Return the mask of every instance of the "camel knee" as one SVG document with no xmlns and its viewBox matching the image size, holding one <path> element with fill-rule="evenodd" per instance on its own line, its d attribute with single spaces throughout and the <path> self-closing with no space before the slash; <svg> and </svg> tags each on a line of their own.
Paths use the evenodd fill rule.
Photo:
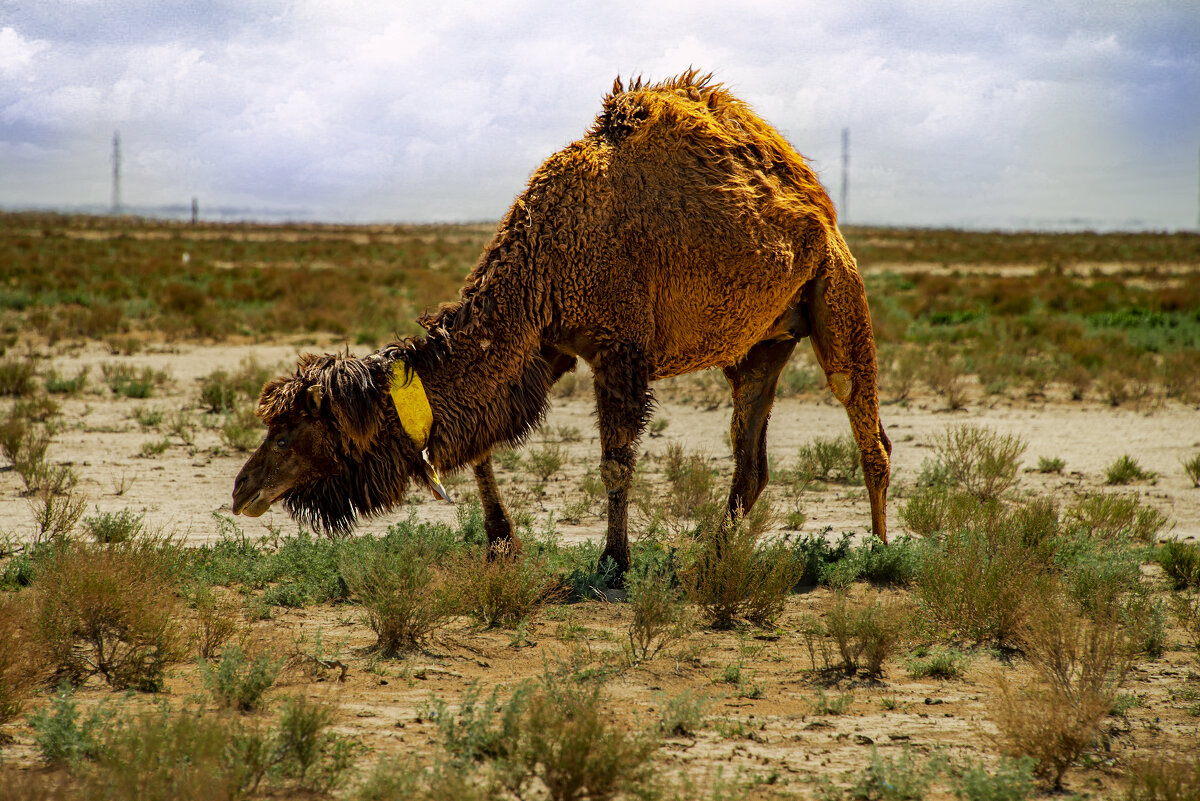
<svg viewBox="0 0 1200 801">
<path fill-rule="evenodd" d="M 614 458 L 603 460 L 601 466 L 600 477 L 608 493 L 613 493 L 627 488 L 631 484 L 633 470 L 632 466 Z"/>
<path fill-rule="evenodd" d="M 836 372 L 828 375 L 828 385 L 830 389 L 839 402 L 845 404 L 849 402 L 853 391 L 853 383 L 849 374 L 844 372 Z"/>
</svg>

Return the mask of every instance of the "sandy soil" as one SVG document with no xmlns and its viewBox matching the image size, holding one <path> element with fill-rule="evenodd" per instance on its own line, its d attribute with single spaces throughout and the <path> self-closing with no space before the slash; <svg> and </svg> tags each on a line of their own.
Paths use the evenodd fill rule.
<svg viewBox="0 0 1200 801">
<path fill-rule="evenodd" d="M 149 525 L 172 531 L 194 544 L 216 537 L 213 514 L 229 515 L 233 480 L 247 456 L 223 446 L 212 415 L 205 417 L 198 403 L 199 380 L 220 368 L 235 370 L 246 358 L 287 370 L 300 350 L 326 350 L 335 346 L 285 344 L 201 346 L 184 344 L 131 356 L 115 356 L 98 344 L 54 356 L 44 364 L 70 376 L 86 365 L 91 371 L 90 392 L 62 401 L 64 428 L 51 446 L 51 459 L 73 465 L 92 510 L 143 512 Z M 1067 463 L 1062 476 L 1025 472 L 1021 486 L 1069 501 L 1074 492 L 1103 489 L 1104 469 L 1123 454 L 1132 454 L 1142 466 L 1159 474 L 1157 480 L 1121 490 L 1139 494 L 1171 518 L 1171 537 L 1200 538 L 1200 495 L 1182 470 L 1181 460 L 1200 450 L 1200 415 L 1195 408 L 1176 404 L 1141 409 L 1112 407 L 1093 402 L 988 401 L 953 413 L 940 409 L 936 398 L 919 398 L 907 405 L 885 405 L 881 414 L 894 445 L 893 503 L 889 507 L 889 530 L 902 532 L 897 511 L 905 485 L 913 483 L 929 453 L 931 438 L 951 424 L 970 423 L 1017 435 L 1029 443 L 1022 461 L 1031 469 L 1041 457 L 1058 457 Z M 513 502 L 520 508 L 523 497 L 537 517 L 577 500 L 583 473 L 596 469 L 600 453 L 589 392 L 572 397 L 554 400 L 545 424 L 524 449 L 535 448 L 564 428 L 577 430 L 577 441 L 563 441 L 564 467 L 547 483 L 542 498 L 517 488 Z M 655 415 L 668 423 L 661 436 L 644 438 L 642 450 L 652 458 L 661 456 L 672 442 L 706 455 L 725 483 L 733 471 L 727 440 L 729 407 L 709 409 L 664 400 Z M 827 437 L 849 432 L 844 412 L 831 398 L 782 399 L 776 404 L 769 430 L 769 451 L 776 469 L 791 467 L 798 447 L 818 436 Z M 807 492 L 802 503 L 810 529 L 865 532 L 869 527 L 869 506 L 860 488 Z M 100 364 L 117 362 L 166 371 L 171 380 L 150 399 L 116 398 L 101 381 Z M 183 407 L 196 417 L 195 442 L 189 447 L 176 438 L 161 456 L 142 457 L 142 443 L 163 439 L 162 432 L 142 428 L 134 414 L 147 408 L 171 413 Z M 31 524 L 32 514 L 20 476 L 6 466 L 0 469 L 0 531 L 19 533 Z M 249 534 L 296 530 L 284 511 L 275 509 L 259 519 L 238 518 Z M 426 497 L 413 496 L 419 519 L 454 521 L 455 508 Z M 598 518 L 558 526 L 567 540 L 603 535 L 602 521 Z M 382 531 L 409 512 L 399 509 L 395 514 L 366 523 L 363 531 Z M 532 480 L 526 471 L 514 472 L 498 467 L 500 481 L 525 485 Z M 456 497 L 473 490 L 469 474 L 450 479 Z"/>
<path fill-rule="evenodd" d="M 989 712 L 1001 663 L 990 652 L 975 652 L 965 678 L 949 682 L 908 677 L 901 658 L 890 661 L 883 681 L 834 679 L 807 671 L 811 662 L 798 625 L 802 613 L 820 613 L 832 600 L 824 588 L 793 596 L 774 633 L 696 631 L 649 662 L 621 669 L 608 686 L 622 715 L 648 725 L 667 700 L 688 689 L 710 697 L 709 720 L 695 736 L 667 739 L 661 757 L 667 772 L 682 771 L 704 784 L 720 769 L 761 783 L 752 798 L 775 792 L 813 797 L 820 776 L 845 784 L 866 767 L 872 745 L 887 757 L 904 749 L 993 760 L 997 751 Z M 144 512 L 147 522 L 197 545 L 219 536 L 214 514 L 229 515 L 233 479 L 247 455 L 222 447 L 216 430 L 199 424 L 190 447 L 177 440 L 159 457 L 140 456 L 142 443 L 164 436 L 141 428 L 133 414 L 142 407 L 187 408 L 200 420 L 197 379 L 251 357 L 268 364 L 292 362 L 296 344 L 182 346 L 116 357 L 97 345 L 54 355 L 50 363 L 63 375 L 91 366 L 93 390 L 63 402 L 65 426 L 52 444 L 52 459 L 73 465 L 90 508 Z M 423 752 L 434 740 L 435 728 L 418 713 L 432 694 L 454 701 L 477 679 L 486 687 L 508 688 L 542 671 L 545 659 L 581 646 L 599 659 L 620 655 L 631 613 L 626 604 L 594 602 L 549 608 L 532 623 L 524 642 L 507 632 L 486 632 L 460 621 L 425 651 L 397 661 L 377 662 L 364 652 L 374 639 L 354 609 L 336 606 L 283 611 L 254 627 L 282 653 L 299 651 L 298 638 L 319 636 L 350 668 L 344 683 L 294 662 L 275 693 L 302 692 L 340 704 L 339 731 L 359 737 L 377 755 Z M 900 497 L 930 455 L 930 438 L 952 423 L 972 423 L 1019 435 L 1030 443 L 1023 462 L 1030 468 L 1043 456 L 1066 460 L 1063 475 L 1022 474 L 1021 486 L 1068 502 L 1079 491 L 1103 489 L 1103 470 L 1121 454 L 1130 453 L 1160 478 L 1129 488 L 1170 516 L 1170 537 L 1200 538 L 1200 493 L 1185 476 L 1179 461 L 1200 449 L 1200 416 L 1194 408 L 1170 405 L 1138 410 L 1064 401 L 973 403 L 960 412 L 941 411 L 935 398 L 919 398 L 908 405 L 885 405 L 883 417 L 895 445 L 893 486 Z M 1105 724 L 1113 754 L 1170 753 L 1196 746 L 1200 731 L 1178 689 L 1196 686 L 1196 663 L 1177 632 L 1165 657 L 1140 664 L 1124 691 L 1138 697 L 1137 706 Z M 504 492 L 539 521 L 578 499 L 582 477 L 599 459 L 591 402 L 579 397 L 554 400 L 544 431 L 550 439 L 577 428 L 579 440 L 561 442 L 567 457 L 541 498 L 531 491 L 529 473 L 498 469 Z M 655 414 L 669 422 L 661 435 L 644 440 L 645 452 L 659 457 L 673 441 L 706 453 L 727 483 L 731 468 L 725 437 L 729 408 L 706 410 L 665 400 Z M 799 445 L 849 430 L 842 408 L 827 399 L 780 400 L 770 426 L 770 450 L 777 466 L 790 468 Z M 870 508 L 860 487 L 805 492 L 806 530 L 868 531 Z M 102 362 L 123 362 L 170 371 L 171 382 L 146 401 L 114 398 L 98 377 Z M 20 537 L 32 530 L 32 513 L 18 474 L 0 469 L 0 531 Z M 1120 785 L 1110 758 L 1070 774 L 1071 790 L 1106 795 Z M 168 696 L 181 703 L 201 687 L 195 665 L 185 664 L 172 671 Z M 296 530 L 284 511 L 274 510 L 258 520 L 238 519 L 249 535 Z M 601 537 L 603 519 L 598 514 L 556 528 L 565 541 Z M 10 766 L 35 766 L 36 753 L 26 727 L 4 751 Z M 419 519 L 454 521 L 455 507 L 421 497 L 413 498 Z M 750 697 L 718 679 L 725 667 L 740 663 L 761 697 Z M 819 693 L 854 696 L 843 715 L 818 715 L 814 707 Z M 86 704 L 113 695 L 94 680 L 81 692 Z M 897 496 L 888 512 L 892 533 L 901 533 Z M 407 509 L 362 527 L 379 533 Z M 451 485 L 460 497 L 474 486 L 464 477 Z"/>
</svg>

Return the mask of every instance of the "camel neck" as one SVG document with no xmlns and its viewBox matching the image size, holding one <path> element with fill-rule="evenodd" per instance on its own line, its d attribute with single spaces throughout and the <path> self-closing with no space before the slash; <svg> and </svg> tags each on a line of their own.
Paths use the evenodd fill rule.
<svg viewBox="0 0 1200 801">
<path fill-rule="evenodd" d="M 473 340 L 461 337 L 452 345 L 429 338 L 419 345 L 410 364 L 421 382 L 432 413 L 432 423 L 425 446 L 432 462 L 438 469 L 451 470 L 476 461 L 497 445 L 519 443 L 542 421 L 547 406 L 549 389 L 553 379 L 549 363 L 535 350 L 513 348 L 511 343 L 501 343 L 485 339 Z"/>
</svg>

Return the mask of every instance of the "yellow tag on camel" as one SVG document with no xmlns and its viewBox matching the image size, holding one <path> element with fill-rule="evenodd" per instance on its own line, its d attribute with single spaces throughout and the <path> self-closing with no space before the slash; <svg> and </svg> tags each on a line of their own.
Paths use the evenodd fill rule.
<svg viewBox="0 0 1200 801">
<path fill-rule="evenodd" d="M 450 497 L 442 484 L 435 468 L 429 461 L 425 448 L 433 422 L 432 410 L 419 375 L 413 370 L 406 371 L 402 369 L 394 372 L 390 392 L 402 427 L 410 438 L 422 452 L 426 475 L 430 483 L 435 496 L 450 503 Z"/>
<path fill-rule="evenodd" d="M 390 390 L 402 427 L 419 449 L 424 449 L 431 429 L 433 419 L 431 407 L 419 376 L 414 370 L 400 369 L 394 372 Z"/>
</svg>

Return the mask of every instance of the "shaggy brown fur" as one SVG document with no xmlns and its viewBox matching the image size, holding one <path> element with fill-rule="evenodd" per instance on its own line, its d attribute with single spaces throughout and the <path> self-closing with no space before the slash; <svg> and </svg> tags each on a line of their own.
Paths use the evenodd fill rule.
<svg viewBox="0 0 1200 801">
<path fill-rule="evenodd" d="M 610 495 L 606 556 L 627 568 L 626 510 L 637 445 L 652 403 L 650 381 L 715 366 L 723 369 L 734 395 L 731 435 L 737 465 L 728 503 L 732 515 L 750 509 L 767 482 L 765 432 L 778 376 L 797 340 L 808 335 L 835 395 L 845 406 L 861 453 L 875 534 L 886 540 L 885 506 L 891 446 L 879 421 L 874 341 L 863 283 L 838 227 L 831 201 L 805 162 L 773 129 L 722 87 L 693 71 L 663 83 L 622 86 L 619 78 L 594 125 L 583 138 L 548 158 L 510 209 L 454 302 L 421 319 L 428 337 L 394 344 L 366 360 L 306 357 L 296 375 L 265 388 L 259 412 L 272 431 L 263 447 L 270 449 L 275 432 L 304 421 L 323 433 L 307 438 L 326 450 L 279 456 L 278 463 L 303 462 L 306 485 L 282 491 L 291 511 L 342 529 L 355 515 L 387 510 L 398 500 L 407 477 L 422 478 L 416 450 L 395 425 L 384 378 L 395 365 L 418 371 L 435 416 L 427 453 L 439 470 L 475 463 L 493 540 L 510 532 L 487 461 L 493 445 L 520 441 L 543 416 L 549 387 L 581 357 L 593 367 L 602 452 L 601 474 Z M 241 472 L 234 508 L 269 506 L 266 477 L 271 469 L 261 447 Z M 315 383 L 324 389 L 314 417 L 296 402 Z"/>
</svg>

